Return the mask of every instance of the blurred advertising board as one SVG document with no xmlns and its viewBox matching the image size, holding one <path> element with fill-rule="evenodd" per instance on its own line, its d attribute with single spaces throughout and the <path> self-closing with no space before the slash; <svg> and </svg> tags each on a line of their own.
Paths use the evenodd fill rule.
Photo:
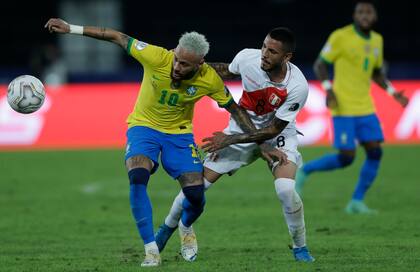
<svg viewBox="0 0 420 272">
<path fill-rule="evenodd" d="M 34 113 L 25 115 L 14 112 L 6 102 L 6 85 L 0 85 L 0 150 L 9 150 L 27 148 L 45 149 L 64 148 L 102 148 L 125 147 L 126 118 L 133 108 L 140 85 L 135 83 L 102 83 L 100 84 L 71 84 L 58 87 L 47 86 L 47 98 L 42 108 Z M 420 144 L 420 80 L 418 81 L 392 81 L 398 90 L 406 90 L 406 95 L 410 97 L 410 104 L 405 108 L 401 107 L 379 87 L 372 85 L 372 93 L 383 128 L 387 144 Z M 302 145 L 329 145 L 332 136 L 330 116 L 325 106 L 325 94 L 318 82 L 312 81 L 310 85 L 310 91 L 307 103 L 298 116 L 298 128 L 305 135 L 299 138 Z M 208 98 L 204 98 L 197 103 L 195 110 L 194 126 L 195 140 L 199 145 L 203 138 L 223 129 L 227 124 L 229 116 L 225 110 L 219 108 L 215 102 Z M 227 84 L 236 101 L 241 96 L 242 90 L 240 82 L 228 82 Z"/>
</svg>

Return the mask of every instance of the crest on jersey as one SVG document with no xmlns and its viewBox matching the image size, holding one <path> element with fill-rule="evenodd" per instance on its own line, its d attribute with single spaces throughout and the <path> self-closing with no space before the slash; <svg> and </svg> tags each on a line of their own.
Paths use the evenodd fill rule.
<svg viewBox="0 0 420 272">
<path fill-rule="evenodd" d="M 197 92 L 197 88 L 193 86 L 191 86 L 186 89 L 186 93 L 190 96 L 194 96 Z"/>
<path fill-rule="evenodd" d="M 280 97 L 279 97 L 274 93 L 272 93 L 269 98 L 269 102 L 272 106 L 276 107 L 280 106 L 281 102 L 282 102 Z"/>
<path fill-rule="evenodd" d="M 299 103 L 295 103 L 291 105 L 288 110 L 291 111 L 296 111 L 299 107 L 300 106 Z"/>
<path fill-rule="evenodd" d="M 135 48 L 140 51 L 144 49 L 148 44 L 144 42 L 140 41 L 137 41 L 135 45 Z"/>
<path fill-rule="evenodd" d="M 375 57 L 378 57 L 379 55 L 379 48 L 374 48 L 373 51 Z"/>
</svg>

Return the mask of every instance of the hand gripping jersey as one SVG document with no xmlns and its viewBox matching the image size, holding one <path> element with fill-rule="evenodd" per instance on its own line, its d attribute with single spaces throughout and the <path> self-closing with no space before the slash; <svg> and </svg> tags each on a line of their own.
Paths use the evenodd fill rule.
<svg viewBox="0 0 420 272">
<path fill-rule="evenodd" d="M 255 49 L 244 49 L 237 54 L 229 66 L 229 71 L 235 74 L 240 74 L 242 78 L 243 93 L 239 104 L 248 111 L 251 119 L 258 129 L 264 127 L 269 126 L 274 117 L 289 122 L 288 126 L 283 130 L 282 134 L 286 136 L 292 136 L 297 134 L 295 123 L 296 117 L 299 111 L 304 105 L 307 99 L 309 87 L 306 79 L 302 73 L 296 66 L 289 62 L 287 64 L 287 72 L 283 81 L 279 83 L 272 82 L 265 71 L 260 68 L 261 60 L 261 50 Z M 229 131 L 232 133 L 241 133 L 242 131 L 234 120 L 231 118 L 229 124 Z"/>
</svg>

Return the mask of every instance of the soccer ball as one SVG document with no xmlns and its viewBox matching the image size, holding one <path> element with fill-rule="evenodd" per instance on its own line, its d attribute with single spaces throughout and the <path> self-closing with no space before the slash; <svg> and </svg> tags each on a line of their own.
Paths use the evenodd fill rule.
<svg viewBox="0 0 420 272">
<path fill-rule="evenodd" d="M 8 102 L 12 109 L 20 113 L 26 114 L 31 113 L 36 111 L 43 105 L 45 97 L 45 89 L 41 81 L 33 76 L 27 75 L 23 75 L 16 78 L 9 84 L 8 89 L 7 98 Z"/>
</svg>

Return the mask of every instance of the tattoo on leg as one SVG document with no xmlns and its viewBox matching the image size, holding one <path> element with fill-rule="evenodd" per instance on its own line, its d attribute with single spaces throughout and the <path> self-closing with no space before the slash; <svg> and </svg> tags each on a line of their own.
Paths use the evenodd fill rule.
<svg viewBox="0 0 420 272">
<path fill-rule="evenodd" d="M 194 185 L 198 185 L 203 183 L 203 177 L 202 173 L 198 172 L 188 172 L 190 173 L 185 173 L 181 175 L 178 179 L 178 180 L 183 188 L 184 187 Z"/>
</svg>

